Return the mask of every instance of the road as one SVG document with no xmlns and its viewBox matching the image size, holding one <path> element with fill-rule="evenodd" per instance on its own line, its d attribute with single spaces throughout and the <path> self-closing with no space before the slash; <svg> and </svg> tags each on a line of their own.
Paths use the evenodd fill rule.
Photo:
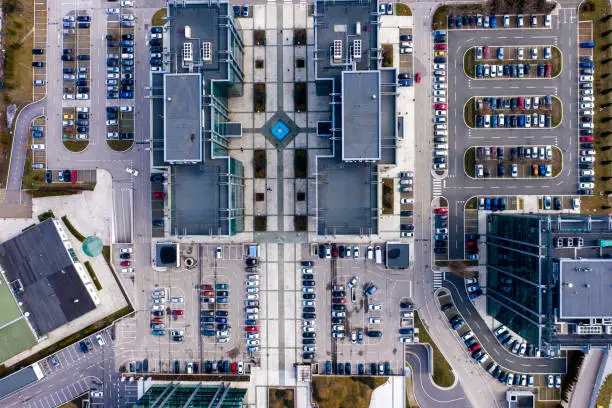
<svg viewBox="0 0 612 408">
<path fill-rule="evenodd" d="M 430 367 L 428 354 L 430 350 L 423 345 L 408 345 L 406 348 L 406 362 L 410 365 L 413 379 L 413 390 L 416 399 L 420 406 L 430 408 L 447 407 L 460 408 L 467 407 L 472 407 L 471 403 L 467 400 L 462 388 L 458 383 L 453 387 L 449 389 L 442 389 L 434 385 L 431 377 L 432 373 L 432 367 Z"/>
<path fill-rule="evenodd" d="M 575 9 L 561 9 L 558 16 L 553 16 L 551 29 L 452 30 L 447 35 L 450 53 L 448 63 L 448 104 L 453 107 L 449 112 L 449 172 L 442 184 L 442 195 L 449 200 L 449 259 L 464 259 L 464 204 L 470 197 L 478 195 L 532 195 L 545 193 L 549 195 L 567 195 L 576 193 L 577 174 L 575 170 L 578 151 L 577 135 L 577 103 L 578 99 L 577 82 L 578 71 L 576 67 L 577 55 L 577 24 L 566 23 L 577 19 Z M 563 153 L 564 169 L 557 178 L 536 178 L 527 180 L 490 178 L 486 179 L 472 179 L 464 172 L 463 159 L 465 150 L 471 146 L 528 145 L 545 144 L 556 145 Z M 554 94 L 561 100 L 564 110 L 564 118 L 558 127 L 553 129 L 471 129 L 464 123 L 463 106 L 472 96 L 541 95 Z M 562 51 L 563 67 L 559 76 L 551 79 L 500 79 L 476 80 L 468 78 L 463 69 L 463 55 L 470 48 L 478 45 L 487 45 L 494 47 L 499 45 L 512 46 L 556 45 Z"/>
<path fill-rule="evenodd" d="M 497 339 L 482 318 L 468 297 L 463 279 L 448 274 L 443 286 L 451 292 L 454 304 L 466 323 L 474 333 L 479 342 L 484 350 L 492 357 L 495 362 L 508 370 L 516 373 L 529 374 L 553 374 L 557 373 L 562 374 L 566 372 L 566 358 L 547 358 L 521 357 L 510 352 L 499 343 Z"/>
</svg>

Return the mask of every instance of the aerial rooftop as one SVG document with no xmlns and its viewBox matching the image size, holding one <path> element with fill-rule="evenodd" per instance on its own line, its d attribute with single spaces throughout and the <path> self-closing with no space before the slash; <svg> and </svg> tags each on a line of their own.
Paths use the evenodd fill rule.
<svg viewBox="0 0 612 408">
<path fill-rule="evenodd" d="M 560 313 L 560 318 L 571 318 L 569 319 L 612 317 L 612 263 L 612 259 L 605 258 L 587 259 L 559 259 L 560 271 Z"/>
</svg>

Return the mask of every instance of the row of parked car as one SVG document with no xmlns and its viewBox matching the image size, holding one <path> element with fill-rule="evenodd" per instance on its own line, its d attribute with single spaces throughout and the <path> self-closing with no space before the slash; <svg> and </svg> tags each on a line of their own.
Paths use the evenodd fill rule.
<svg viewBox="0 0 612 408">
<path fill-rule="evenodd" d="M 331 361 L 325 361 L 325 374 L 328 375 L 336 374 L 339 375 L 352 375 L 352 368 L 350 363 L 336 363 L 335 368 Z M 392 375 L 391 367 L 389 362 L 385 362 L 375 363 L 373 361 L 370 365 L 369 375 Z M 357 366 L 357 375 L 366 375 L 365 363 L 359 363 Z"/>
<path fill-rule="evenodd" d="M 246 301 L 259 301 L 259 292 L 260 278 L 257 258 L 247 258 L 245 269 L 246 275 L 245 283 L 246 297 Z M 259 318 L 259 305 L 255 306 L 245 306 L 245 326 L 257 326 L 257 321 Z M 257 352 L 261 350 L 259 335 L 258 333 L 247 333 L 245 336 L 245 343 L 249 352 Z"/>
<path fill-rule="evenodd" d="M 316 312 L 316 294 L 313 265 L 313 261 L 301 261 L 302 285 L 302 317 L 303 329 L 302 337 L 303 359 L 309 360 L 316 358 L 316 330 L 315 326 Z"/>
<path fill-rule="evenodd" d="M 134 34 L 130 33 L 121 34 L 120 40 L 109 33 L 105 36 L 108 51 L 106 57 L 107 72 L 106 85 L 106 95 L 107 99 L 132 99 L 134 92 Z M 113 53 L 111 49 L 120 49 L 121 52 Z M 133 22 L 129 20 L 126 20 L 121 23 L 128 22 Z"/>
<path fill-rule="evenodd" d="M 491 59 L 491 50 L 489 46 L 485 45 L 485 46 L 475 48 L 475 56 L 476 60 L 480 60 L 484 59 L 486 60 Z M 518 60 L 525 60 L 525 47 L 515 47 L 515 58 Z M 531 47 L 527 59 L 538 60 L 539 58 L 539 47 Z M 547 60 L 552 58 L 552 47 L 543 47 L 543 59 Z M 504 60 L 504 48 L 505 47 L 501 46 L 497 48 L 495 54 L 498 60 Z"/>
<path fill-rule="evenodd" d="M 433 168 L 442 170 L 447 167 L 448 150 L 447 135 L 448 137 L 447 122 L 448 105 L 446 103 L 446 67 L 445 63 L 434 62 L 436 58 L 445 58 L 438 55 L 434 60 L 433 70 L 434 80 L 434 141 L 434 147 Z M 434 55 L 446 49 L 446 31 L 439 30 L 434 32 Z M 441 85 L 445 89 L 438 89 Z"/>
<path fill-rule="evenodd" d="M 200 310 L 200 330 L 202 335 L 206 337 L 216 337 L 217 343 L 228 343 L 230 339 L 229 311 L 220 309 L 220 306 L 228 304 L 230 299 L 229 290 L 229 285 L 225 283 L 217 283 L 215 284 L 205 283 L 201 285 L 200 301 L 202 305 L 209 305 L 209 310 Z"/>
<path fill-rule="evenodd" d="M 552 110 L 552 95 L 545 95 L 543 96 L 535 96 L 493 97 L 476 98 L 474 102 L 477 111 L 481 112 L 486 109 L 491 111 L 518 110 Z"/>
<path fill-rule="evenodd" d="M 531 74 L 531 64 L 527 63 L 521 63 L 517 64 L 476 64 L 475 69 L 476 78 L 493 78 L 500 77 L 522 78 Z M 552 65 L 540 63 L 541 64 L 533 64 L 537 67 L 535 72 L 537 77 L 544 77 L 548 78 L 551 77 Z"/>
<path fill-rule="evenodd" d="M 498 114 L 484 114 L 486 115 L 478 114 L 475 115 L 475 122 L 476 128 L 532 128 L 550 128 L 552 124 L 552 118 L 551 114 L 541 114 L 535 113 L 529 114 L 506 115 L 502 113 Z"/>
<path fill-rule="evenodd" d="M 164 71 L 163 66 L 163 28 L 158 26 L 153 26 L 150 30 L 150 38 L 148 42 L 150 58 L 151 71 L 155 72 L 159 72 Z"/>
<path fill-rule="evenodd" d="M 451 28 L 473 27 L 484 28 L 497 28 L 497 20 L 498 16 L 494 14 L 486 15 L 477 14 L 475 15 L 448 15 L 448 27 Z M 525 16 L 521 15 L 516 15 L 514 18 L 515 27 L 523 29 Z M 531 15 L 529 18 L 531 28 L 538 27 L 540 15 Z M 501 16 L 503 27 L 508 29 L 511 25 L 511 15 L 503 15 L 503 17 Z M 544 15 L 543 19 L 543 23 L 546 28 L 551 28 L 551 15 Z"/>
<path fill-rule="evenodd" d="M 447 254 L 448 233 L 448 208 L 443 207 L 441 208 L 434 208 L 434 227 L 437 235 L 446 235 L 447 239 L 442 239 L 434 240 L 434 250 L 433 248 L 435 254 Z"/>
<path fill-rule="evenodd" d="M 580 122 L 579 126 L 580 128 L 579 145 L 580 143 L 579 158 L 580 174 L 578 182 L 578 194 L 583 195 L 594 195 L 595 180 L 594 165 L 596 153 L 594 149 L 593 137 L 594 125 L 594 106 L 593 75 L 594 64 L 592 56 L 581 56 L 579 64 L 580 72 L 579 81 L 580 103 L 579 101 Z"/>
</svg>

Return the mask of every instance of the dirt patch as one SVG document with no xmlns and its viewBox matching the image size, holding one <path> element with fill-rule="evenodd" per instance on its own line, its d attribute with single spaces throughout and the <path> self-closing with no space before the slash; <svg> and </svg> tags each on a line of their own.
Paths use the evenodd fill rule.
<svg viewBox="0 0 612 408">
<path fill-rule="evenodd" d="M 254 110 L 256 112 L 265 112 L 266 98 L 266 87 L 265 83 L 255 83 L 254 86 L 254 92 L 253 96 Z"/>
<path fill-rule="evenodd" d="M 383 178 L 382 181 L 382 203 L 383 207 L 382 214 L 387 215 L 393 214 L 394 205 L 394 196 L 393 183 L 393 179 L 389 178 Z"/>
<path fill-rule="evenodd" d="M 67 150 L 71 151 L 72 152 L 80 152 L 84 150 L 88 146 L 89 142 L 90 141 L 82 141 L 80 140 L 76 141 L 68 140 L 64 140 L 63 143 Z"/>
<path fill-rule="evenodd" d="M 125 151 L 129 149 L 133 144 L 133 140 L 107 140 L 107 143 L 110 148 L 116 151 Z"/>
<path fill-rule="evenodd" d="M 253 42 L 255 45 L 264 46 L 266 45 L 266 34 L 265 30 L 254 30 L 253 33 Z"/>
<path fill-rule="evenodd" d="M 308 229 L 308 217 L 304 215 L 298 215 L 294 216 L 294 230 L 298 232 L 306 232 Z"/>
<path fill-rule="evenodd" d="M 289 389 L 269 388 L 268 393 L 268 408 L 295 408 L 294 393 L 295 393 L 294 389 Z"/>
<path fill-rule="evenodd" d="M 296 149 L 294 155 L 294 170 L 295 178 L 307 178 L 308 159 L 307 150 L 303 149 Z"/>
<path fill-rule="evenodd" d="M 265 216 L 255 216 L 254 219 L 254 230 L 257 232 L 263 232 L 267 231 L 267 217 Z"/>
<path fill-rule="evenodd" d="M 388 377 L 330 377 L 326 376 L 322 377 L 317 376 L 312 378 L 312 393 L 313 401 L 319 404 L 320 408 L 368 408 L 373 390 L 387 381 Z"/>
<path fill-rule="evenodd" d="M 267 172 L 267 165 L 266 150 L 254 150 L 254 157 L 253 161 L 254 171 L 255 178 L 266 178 Z"/>
<path fill-rule="evenodd" d="M 307 98 L 307 84 L 302 82 L 298 82 L 294 84 L 294 96 L 295 110 L 298 112 L 302 112 L 306 111 L 308 107 Z"/>
<path fill-rule="evenodd" d="M 382 66 L 385 67 L 392 67 L 393 65 L 393 45 L 391 44 L 382 44 Z"/>
<path fill-rule="evenodd" d="M 307 42 L 307 33 L 306 29 L 295 29 L 294 32 L 294 38 L 293 36 L 294 45 L 305 45 Z"/>
</svg>

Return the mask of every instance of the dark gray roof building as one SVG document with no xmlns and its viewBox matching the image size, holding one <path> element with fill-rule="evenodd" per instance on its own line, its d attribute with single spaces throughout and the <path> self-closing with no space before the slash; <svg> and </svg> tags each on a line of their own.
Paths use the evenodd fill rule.
<svg viewBox="0 0 612 408">
<path fill-rule="evenodd" d="M 24 368 L 16 372 L 5 377 L 0 380 L 0 399 L 4 398 L 9 395 L 34 382 L 43 377 L 43 374 L 37 363 Z"/>
<path fill-rule="evenodd" d="M 342 155 L 342 160 L 371 161 L 376 161 L 380 159 L 381 155 L 380 133 L 381 129 L 380 116 L 381 112 L 380 83 L 380 71 L 344 71 L 342 75 Z"/>
<path fill-rule="evenodd" d="M 409 244 L 405 243 L 395 242 L 388 242 L 386 245 L 386 267 L 392 269 L 405 269 L 409 267 L 410 263 Z"/>
<path fill-rule="evenodd" d="M 195 163 L 203 161 L 202 126 L 202 76 L 198 73 L 183 73 L 179 74 L 164 74 L 164 161 L 172 163 Z"/>
<path fill-rule="evenodd" d="M 96 306 L 92 298 L 96 294 L 91 292 L 91 280 L 89 290 L 85 285 L 82 278 L 86 278 L 79 274 L 71 256 L 59 234 L 53 219 L 48 219 L 0 245 L 0 265 L 7 280 L 14 291 L 17 301 L 23 303 L 21 307 L 24 312 L 29 312 L 28 319 L 39 337 L 93 310 Z M 79 263 L 78 268 L 84 267 Z M 72 252 L 75 259 L 77 255 Z M 81 273 L 86 273 L 82 268 Z"/>
</svg>

